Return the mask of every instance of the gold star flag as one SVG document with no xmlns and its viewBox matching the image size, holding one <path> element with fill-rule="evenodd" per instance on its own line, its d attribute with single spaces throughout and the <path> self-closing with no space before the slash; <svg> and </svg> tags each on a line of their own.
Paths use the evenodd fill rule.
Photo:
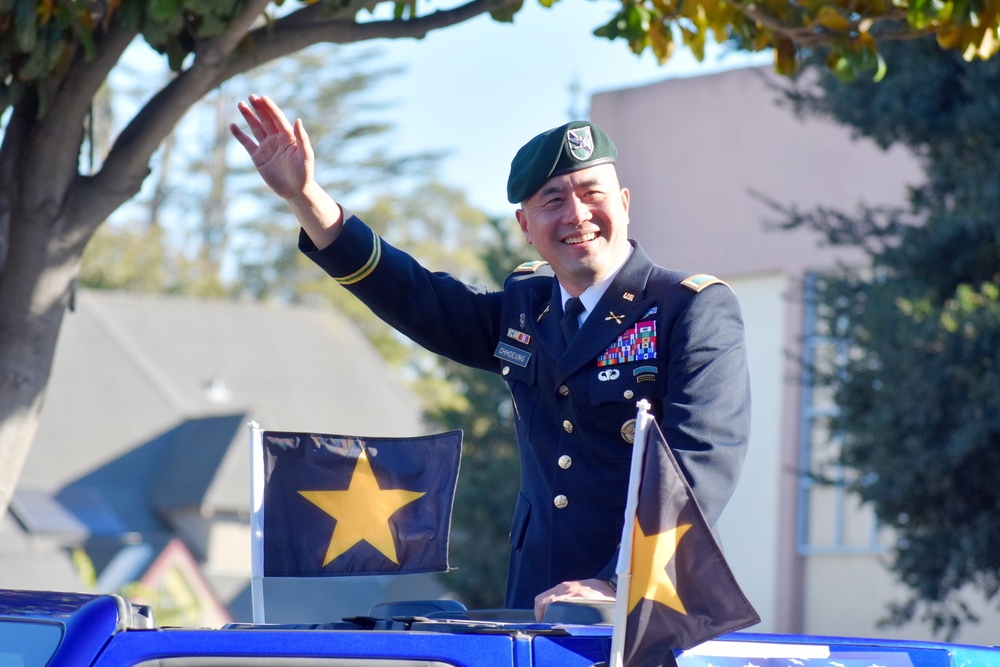
<svg viewBox="0 0 1000 667">
<path fill-rule="evenodd" d="M 759 617 L 738 586 L 681 470 L 654 419 L 640 412 L 639 420 L 646 420 L 645 445 L 634 517 L 626 517 L 626 521 L 633 522 L 630 577 L 627 585 L 627 616 L 624 626 L 623 661 L 624 667 L 656 667 L 675 664 L 673 650 L 689 648 L 715 637 L 759 622 Z M 619 596 L 626 593 L 619 587 Z"/>
<path fill-rule="evenodd" d="M 320 576 L 425 572 L 448 570 L 447 553 L 451 513 L 459 465 L 462 432 L 458 431 L 416 438 L 379 438 L 265 431 L 263 435 L 265 476 L 263 521 L 264 531 L 263 576 Z"/>
</svg>

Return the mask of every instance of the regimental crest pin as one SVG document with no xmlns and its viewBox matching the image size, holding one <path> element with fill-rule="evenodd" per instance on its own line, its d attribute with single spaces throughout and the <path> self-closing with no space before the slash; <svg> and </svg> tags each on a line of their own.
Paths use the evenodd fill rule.
<svg viewBox="0 0 1000 667">
<path fill-rule="evenodd" d="M 636 419 L 632 418 L 624 422 L 620 430 L 621 436 L 626 443 L 630 444 L 634 444 L 636 425 Z"/>
<path fill-rule="evenodd" d="M 580 161 L 584 161 L 590 158 L 594 150 L 594 143 L 591 128 L 587 126 L 577 128 L 568 130 L 566 136 L 570 153 L 576 159 Z"/>
</svg>

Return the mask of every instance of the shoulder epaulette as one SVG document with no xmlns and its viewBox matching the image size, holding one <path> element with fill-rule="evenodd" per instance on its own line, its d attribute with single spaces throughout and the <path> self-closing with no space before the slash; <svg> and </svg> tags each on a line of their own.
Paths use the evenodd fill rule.
<svg viewBox="0 0 1000 667">
<path fill-rule="evenodd" d="M 515 269 L 512 273 L 518 274 L 525 273 L 535 273 L 539 268 L 548 264 L 548 262 L 540 260 L 524 262 Z"/>
<path fill-rule="evenodd" d="M 714 276 L 706 274 L 694 274 L 681 281 L 681 284 L 686 287 L 697 293 L 714 284 L 721 284 L 729 287 L 729 285 L 720 279 Z"/>
</svg>

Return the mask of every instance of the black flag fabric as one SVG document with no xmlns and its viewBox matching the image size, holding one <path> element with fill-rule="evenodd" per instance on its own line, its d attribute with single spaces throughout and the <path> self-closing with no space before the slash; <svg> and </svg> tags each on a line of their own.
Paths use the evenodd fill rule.
<svg viewBox="0 0 1000 667">
<path fill-rule="evenodd" d="M 267 577 L 301 577 L 415 573 L 447 570 L 450 521 L 460 462 L 462 431 L 456 431 L 414 438 L 386 438 L 264 431 L 263 575 Z"/>
<path fill-rule="evenodd" d="M 760 618 L 739 587 L 657 423 L 650 419 L 641 478 L 632 544 L 631 575 L 623 654 L 624 667 L 655 667 L 674 664 L 672 649 L 687 649 L 725 633 L 738 630 L 759 622 Z"/>
</svg>

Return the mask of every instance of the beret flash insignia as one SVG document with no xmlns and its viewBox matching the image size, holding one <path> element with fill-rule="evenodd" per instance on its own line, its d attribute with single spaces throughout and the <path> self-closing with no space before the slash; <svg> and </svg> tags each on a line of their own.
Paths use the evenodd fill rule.
<svg viewBox="0 0 1000 667">
<path fill-rule="evenodd" d="M 590 158 L 594 151 L 594 140 L 589 126 L 576 128 L 567 130 L 566 136 L 570 153 L 577 160 L 584 161 Z"/>
</svg>

